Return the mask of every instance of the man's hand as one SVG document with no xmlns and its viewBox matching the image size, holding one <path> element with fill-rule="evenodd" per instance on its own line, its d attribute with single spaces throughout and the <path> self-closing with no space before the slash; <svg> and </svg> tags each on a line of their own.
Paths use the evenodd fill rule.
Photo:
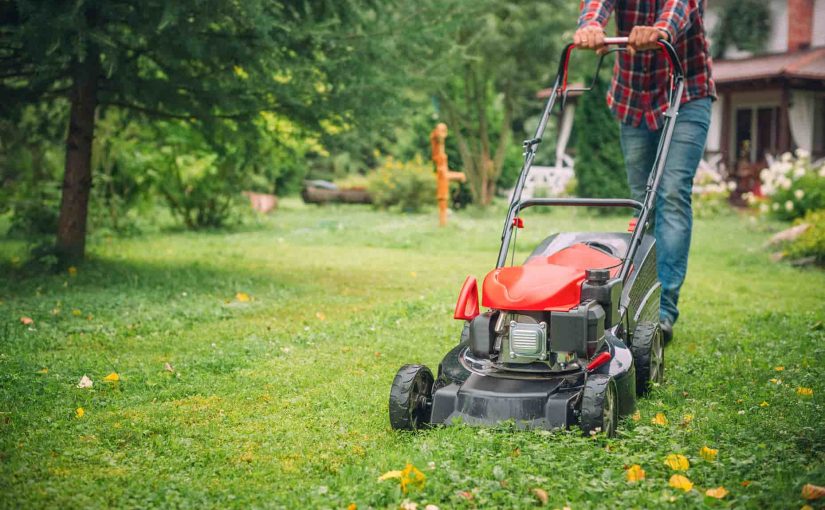
<svg viewBox="0 0 825 510">
<path fill-rule="evenodd" d="M 596 51 L 601 54 L 605 49 L 604 41 L 605 37 L 604 30 L 600 27 L 588 26 L 579 29 L 575 32 L 573 41 L 576 47 L 582 49 L 591 49 Z"/>
<path fill-rule="evenodd" d="M 670 38 L 667 32 L 658 28 L 649 26 L 635 26 L 631 31 L 628 38 L 628 50 L 631 56 L 635 56 L 636 51 L 645 51 L 657 48 L 657 41 L 663 38 L 669 40 Z"/>
</svg>

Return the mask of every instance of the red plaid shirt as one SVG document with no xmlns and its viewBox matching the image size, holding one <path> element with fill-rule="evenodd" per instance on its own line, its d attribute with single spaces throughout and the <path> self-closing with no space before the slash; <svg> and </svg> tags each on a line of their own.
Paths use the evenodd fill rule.
<svg viewBox="0 0 825 510">
<path fill-rule="evenodd" d="M 604 28 L 612 11 L 616 9 L 617 35 L 627 37 L 634 26 L 653 26 L 667 31 L 683 66 L 685 75 L 685 92 L 682 99 L 682 103 L 705 97 L 716 97 L 715 87 L 711 74 L 711 58 L 704 27 L 704 0 L 582 0 L 578 27 L 595 26 Z M 661 51 L 638 52 L 634 58 L 627 52 L 619 53 L 615 62 L 612 84 L 607 96 L 608 107 L 621 122 L 637 127 L 644 121 L 647 127 L 653 131 L 663 126 L 663 115 L 669 105 L 667 99 L 669 70 L 666 58 Z"/>
</svg>

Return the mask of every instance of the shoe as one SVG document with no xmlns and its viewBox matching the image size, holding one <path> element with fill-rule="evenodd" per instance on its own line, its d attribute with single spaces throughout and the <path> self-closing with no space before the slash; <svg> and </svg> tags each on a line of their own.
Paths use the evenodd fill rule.
<svg viewBox="0 0 825 510">
<path fill-rule="evenodd" d="M 667 345 L 672 340 L 673 336 L 673 326 L 672 322 L 668 319 L 664 319 L 660 321 L 660 326 L 663 336 L 664 344 Z"/>
</svg>

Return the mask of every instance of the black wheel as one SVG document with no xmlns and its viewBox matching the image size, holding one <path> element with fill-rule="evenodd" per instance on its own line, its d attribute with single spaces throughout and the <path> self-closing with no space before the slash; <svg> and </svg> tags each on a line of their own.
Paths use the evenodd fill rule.
<svg viewBox="0 0 825 510">
<path fill-rule="evenodd" d="M 423 365 L 405 365 L 400 368 L 395 377 L 392 384 L 389 401 L 389 415 L 392 428 L 398 430 L 416 430 L 430 423 L 431 407 L 431 398 L 434 379 L 430 369 Z"/>
<path fill-rule="evenodd" d="M 646 395 L 649 391 L 652 384 L 659 384 L 663 383 L 664 365 L 664 341 L 662 331 L 658 323 L 645 322 L 637 324 L 630 348 L 634 361 L 636 373 L 636 391 L 639 396 Z"/>
<path fill-rule="evenodd" d="M 618 398 L 615 381 L 610 376 L 602 374 L 593 374 L 587 377 L 583 391 L 580 418 L 580 425 L 585 436 L 603 431 L 609 438 L 615 435 L 618 418 Z"/>
</svg>

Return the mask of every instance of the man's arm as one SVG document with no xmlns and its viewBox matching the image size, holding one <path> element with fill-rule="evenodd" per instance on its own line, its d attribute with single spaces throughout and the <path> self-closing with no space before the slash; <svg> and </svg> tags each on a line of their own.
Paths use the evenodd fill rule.
<svg viewBox="0 0 825 510">
<path fill-rule="evenodd" d="M 580 9 L 581 13 L 578 22 L 578 28 L 574 36 L 574 43 L 577 47 L 582 48 L 599 50 L 603 48 L 604 44 L 604 27 L 616 4 L 616 0 L 582 0 L 580 4 Z"/>
<path fill-rule="evenodd" d="M 654 25 L 655 28 L 666 31 L 669 35 L 669 40 L 673 42 L 688 29 L 690 25 L 691 13 L 698 8 L 697 0 L 667 0 L 657 14 L 657 20 Z"/>
</svg>

